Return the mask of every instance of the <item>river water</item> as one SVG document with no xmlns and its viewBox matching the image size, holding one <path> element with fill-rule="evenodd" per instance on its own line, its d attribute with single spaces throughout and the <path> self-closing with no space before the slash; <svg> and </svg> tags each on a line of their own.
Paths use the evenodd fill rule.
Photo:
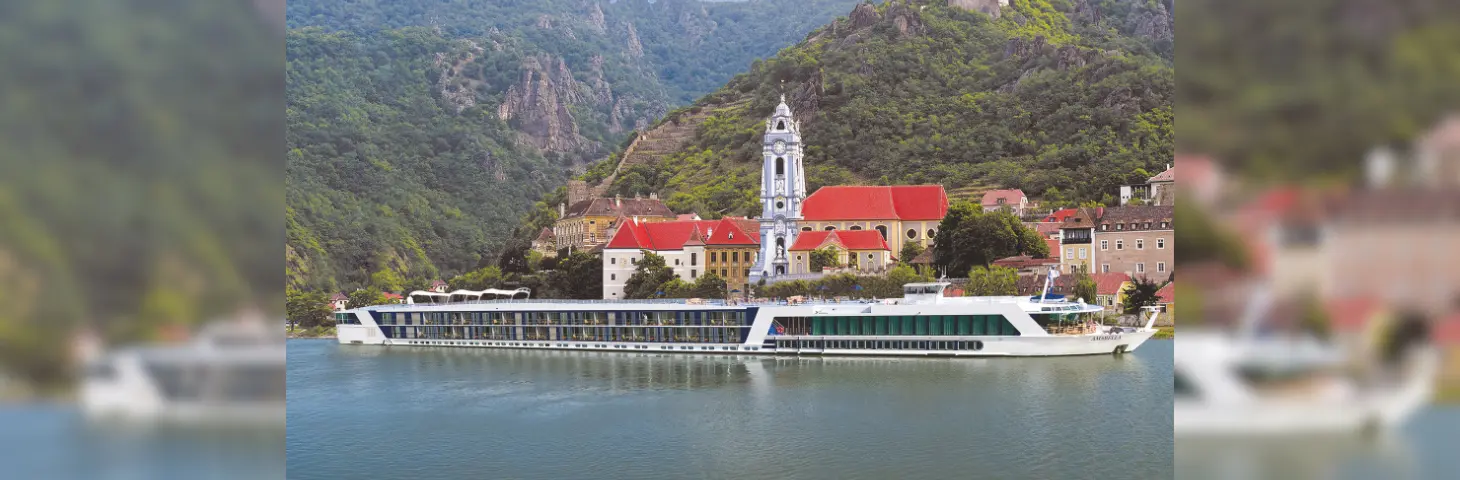
<svg viewBox="0 0 1460 480">
<path fill-rule="evenodd" d="M 288 478 L 410 478 L 423 480 L 469 478 L 726 478 L 749 479 L 816 478 L 853 479 L 920 478 L 1172 478 L 1173 472 L 1171 401 L 1172 341 L 1150 341 L 1131 355 L 1050 358 L 974 359 L 812 358 L 530 351 L 416 347 L 341 346 L 331 341 L 291 340 L 288 347 Z"/>
</svg>

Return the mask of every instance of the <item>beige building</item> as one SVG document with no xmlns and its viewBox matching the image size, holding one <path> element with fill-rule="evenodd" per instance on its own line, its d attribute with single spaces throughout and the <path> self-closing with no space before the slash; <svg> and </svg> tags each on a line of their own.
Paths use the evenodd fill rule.
<svg viewBox="0 0 1460 480">
<path fill-rule="evenodd" d="M 1050 256 L 1059 258 L 1060 272 L 1066 275 L 1075 273 L 1079 267 L 1084 266 L 1092 273 L 1098 272 L 1094 267 L 1095 254 L 1093 244 L 1094 231 L 1104 208 L 1086 208 L 1078 208 L 1075 213 L 1066 217 L 1065 221 L 1060 226 L 1060 237 L 1058 248 L 1051 251 Z"/>
<path fill-rule="evenodd" d="M 820 270 L 813 270 L 811 264 L 811 253 L 819 249 L 826 249 L 836 252 L 838 264 L 850 270 L 863 273 L 883 273 L 893 264 L 890 246 L 876 231 L 866 230 L 822 230 L 801 233 L 789 251 L 791 258 L 791 274 L 820 273 Z"/>
<path fill-rule="evenodd" d="M 1174 235 L 1173 218 L 1174 206 L 1122 206 L 1104 209 L 1099 219 L 1092 239 L 1094 247 L 1091 263 L 1098 266 L 1092 273 L 1123 273 L 1134 278 L 1144 277 L 1157 282 L 1164 282 L 1170 278 L 1174 263 Z"/>
<path fill-rule="evenodd" d="M 931 246 L 940 224 L 948 209 L 947 193 L 941 185 L 914 185 L 908 186 L 824 186 L 805 199 L 802 214 L 803 218 L 798 224 L 802 232 L 841 230 L 846 231 L 878 231 L 895 256 L 907 242 L 915 242 L 927 247 Z M 800 244 L 799 235 L 795 243 Z"/>
<path fill-rule="evenodd" d="M 639 222 L 644 223 L 675 221 L 677 216 L 652 193 L 648 198 L 635 197 L 626 199 L 619 196 L 612 198 L 595 198 L 579 200 L 575 203 L 559 204 L 559 218 L 552 228 L 557 250 L 568 249 L 578 250 L 587 249 L 609 242 L 612 227 L 618 219 L 635 219 Z M 570 198 L 570 202 L 577 199 Z"/>
</svg>

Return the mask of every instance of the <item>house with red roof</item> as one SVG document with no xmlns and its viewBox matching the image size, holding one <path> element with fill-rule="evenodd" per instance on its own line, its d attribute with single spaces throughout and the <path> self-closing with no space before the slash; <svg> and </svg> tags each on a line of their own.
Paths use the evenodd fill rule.
<svg viewBox="0 0 1460 480">
<path fill-rule="evenodd" d="M 439 293 L 446 293 L 449 287 L 447 283 L 438 279 L 432 281 L 428 290 Z"/>
<path fill-rule="evenodd" d="M 981 200 L 981 204 L 985 212 L 993 212 L 1007 207 L 1015 216 L 1022 216 L 1029 203 L 1027 196 L 1019 189 L 1006 189 L 1004 190 L 992 190 L 985 193 Z"/>
<path fill-rule="evenodd" d="M 1163 313 L 1171 311 L 1174 304 L 1174 281 L 1168 282 L 1157 291 L 1156 295 L 1158 299 L 1158 305 L 1160 306 Z"/>
<path fill-rule="evenodd" d="M 802 232 L 839 230 L 846 231 L 878 231 L 893 252 L 899 252 L 906 243 L 918 243 L 926 248 L 931 245 L 937 229 L 948 210 L 949 202 L 945 189 L 940 185 L 910 185 L 906 186 L 824 186 L 805 199 L 802 205 L 802 220 L 798 222 Z"/>
<path fill-rule="evenodd" d="M 1052 223 L 1057 224 L 1062 223 L 1067 220 L 1076 215 L 1079 210 L 1075 208 L 1067 208 L 1063 209 L 1057 210 L 1048 215 L 1041 220 L 1042 223 Z"/>
<path fill-rule="evenodd" d="M 344 293 L 336 292 L 330 297 L 330 305 L 333 311 L 342 311 L 346 309 L 348 305 L 348 297 Z"/>
<path fill-rule="evenodd" d="M 1110 273 L 1095 273 L 1090 275 L 1096 284 L 1097 296 L 1096 303 L 1106 308 L 1106 310 L 1118 313 L 1123 311 L 1127 289 L 1132 283 L 1130 276 L 1124 273 L 1114 272 Z"/>
<path fill-rule="evenodd" d="M 604 299 L 624 299 L 624 287 L 647 251 L 664 257 L 666 265 L 684 282 L 694 282 L 708 271 L 725 278 L 730 289 L 743 285 L 760 247 L 760 238 L 757 230 L 745 228 L 754 223 L 742 218 L 728 217 L 717 220 L 701 220 L 649 222 L 630 219 L 616 229 L 614 236 L 602 248 Z"/>
<path fill-rule="evenodd" d="M 539 234 L 531 243 L 532 250 L 536 251 L 546 257 L 556 257 L 557 252 L 555 235 L 550 228 L 544 227 Z"/>
<path fill-rule="evenodd" d="M 791 274 L 821 273 L 812 269 L 811 260 L 811 252 L 821 249 L 829 249 L 836 253 L 839 264 L 857 272 L 868 273 L 883 273 L 893 265 L 892 248 L 879 232 L 871 230 L 820 230 L 800 233 L 788 251 L 790 258 Z"/>
<path fill-rule="evenodd" d="M 387 303 L 397 304 L 404 303 L 404 296 L 400 294 L 389 292 L 385 292 L 383 294 L 387 301 Z"/>
</svg>

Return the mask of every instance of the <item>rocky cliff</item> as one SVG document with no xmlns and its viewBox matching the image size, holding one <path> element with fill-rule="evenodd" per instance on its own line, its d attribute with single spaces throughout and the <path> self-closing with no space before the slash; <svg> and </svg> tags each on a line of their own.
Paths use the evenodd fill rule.
<svg viewBox="0 0 1460 480">
<path fill-rule="evenodd" d="M 524 135 L 528 143 L 540 149 L 557 152 L 566 152 L 576 150 L 583 146 L 585 141 L 578 133 L 578 125 L 569 109 L 570 105 L 582 102 L 587 96 L 584 92 L 587 88 L 574 80 L 571 72 L 563 59 L 544 55 L 524 59 L 520 80 L 508 89 L 498 110 L 498 117 L 515 125 Z"/>
</svg>

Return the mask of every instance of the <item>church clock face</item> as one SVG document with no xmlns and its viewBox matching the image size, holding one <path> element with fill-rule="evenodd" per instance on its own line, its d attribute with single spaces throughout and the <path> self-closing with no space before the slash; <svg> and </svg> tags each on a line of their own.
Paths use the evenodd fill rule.
<svg viewBox="0 0 1460 480">
<path fill-rule="evenodd" d="M 784 154 L 786 149 L 786 143 L 782 140 L 776 140 L 773 145 L 773 151 L 777 154 Z"/>
</svg>

